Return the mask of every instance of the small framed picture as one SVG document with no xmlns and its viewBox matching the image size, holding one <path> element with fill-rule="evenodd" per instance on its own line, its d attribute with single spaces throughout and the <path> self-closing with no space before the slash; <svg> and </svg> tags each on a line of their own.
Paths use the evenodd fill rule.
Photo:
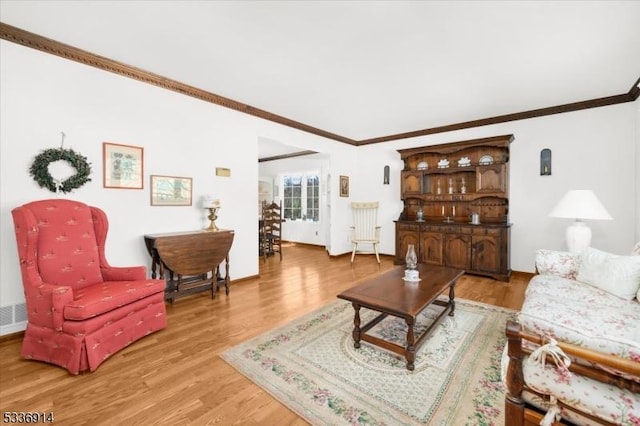
<svg viewBox="0 0 640 426">
<path fill-rule="evenodd" d="M 349 177 L 347 176 L 340 176 L 340 197 L 348 197 L 349 195 Z"/>
<path fill-rule="evenodd" d="M 143 189 L 143 148 L 141 147 L 105 142 L 103 144 L 103 187 L 107 188 L 130 189 Z"/>
<path fill-rule="evenodd" d="M 192 206 L 192 178 L 170 176 L 150 175 L 151 197 L 151 206 Z"/>
</svg>

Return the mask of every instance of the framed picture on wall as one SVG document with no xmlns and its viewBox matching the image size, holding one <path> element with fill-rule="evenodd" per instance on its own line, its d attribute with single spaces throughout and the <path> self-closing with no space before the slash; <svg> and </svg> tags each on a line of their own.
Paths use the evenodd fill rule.
<svg viewBox="0 0 640 426">
<path fill-rule="evenodd" d="M 349 177 L 347 176 L 340 176 L 340 197 L 348 197 L 349 195 Z"/>
<path fill-rule="evenodd" d="M 151 206 L 192 206 L 192 178 L 170 176 L 150 175 L 151 197 Z"/>
<path fill-rule="evenodd" d="M 103 187 L 107 188 L 130 189 L 143 189 L 143 148 L 141 147 L 105 142 L 103 144 Z"/>
</svg>

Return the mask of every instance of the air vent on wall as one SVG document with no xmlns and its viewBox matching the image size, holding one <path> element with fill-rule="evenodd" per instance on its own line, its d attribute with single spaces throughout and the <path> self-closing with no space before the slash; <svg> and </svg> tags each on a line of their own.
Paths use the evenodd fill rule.
<svg viewBox="0 0 640 426">
<path fill-rule="evenodd" d="M 20 303 L 15 305 L 15 312 L 14 317 L 15 323 L 18 323 L 27 321 L 26 303 Z"/>
<path fill-rule="evenodd" d="M 18 303 L 18 304 L 5 306 L 0 307 L 0 326 L 10 326 L 15 324 L 22 323 L 27 321 L 26 303 Z"/>
<path fill-rule="evenodd" d="M 9 325 L 13 323 L 13 306 L 2 306 L 4 307 L 0 307 L 0 326 L 4 326 Z"/>
</svg>

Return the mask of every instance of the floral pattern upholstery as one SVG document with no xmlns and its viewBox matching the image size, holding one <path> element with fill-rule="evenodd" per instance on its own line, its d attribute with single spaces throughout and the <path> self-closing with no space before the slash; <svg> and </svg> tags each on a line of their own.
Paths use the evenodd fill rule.
<svg viewBox="0 0 640 426">
<path fill-rule="evenodd" d="M 557 251 L 540 249 L 536 253 L 535 263 L 538 274 L 556 276 L 569 279 L 575 279 L 578 268 L 578 257 L 572 253 Z"/>
<path fill-rule="evenodd" d="M 166 327 L 164 296 L 165 281 L 147 279 L 145 266 L 119 268 L 110 266 L 105 257 L 105 244 L 109 221 L 102 210 L 71 200 L 54 199 L 32 202 L 12 210 L 27 310 L 28 322 L 21 350 L 23 357 L 52 363 L 64 367 L 73 374 L 88 370 L 93 371 L 112 354 L 148 334 Z"/>
<path fill-rule="evenodd" d="M 523 364 L 524 379 L 527 386 L 536 391 L 545 395 L 551 395 L 581 412 L 615 424 L 628 425 L 638 425 L 640 421 L 640 394 L 634 393 L 629 390 L 623 389 L 569 372 L 552 364 L 543 365 L 533 362 L 528 358 Z M 588 418 L 574 415 L 571 421 L 580 424 L 588 424 Z"/>
<path fill-rule="evenodd" d="M 596 288 L 579 282 L 554 276 L 538 275 L 532 279 L 525 294 L 525 301 L 517 319 L 524 329 L 535 333 L 595 350 L 640 362 L 640 305 L 636 300 L 628 301 Z"/>
<path fill-rule="evenodd" d="M 538 250 L 536 254 L 536 268 L 540 274 L 532 278 L 526 292 L 525 301 L 517 319 L 524 330 L 530 332 L 634 361 L 640 362 L 640 304 L 637 299 L 626 300 L 592 286 L 575 280 L 578 264 L 578 256 L 570 253 Z M 524 381 L 531 389 L 554 398 L 580 411 L 615 424 L 628 425 L 640 425 L 640 395 L 572 373 L 562 366 L 533 362 L 531 355 L 523 363 Z M 578 424 L 593 424 L 587 418 L 570 414 L 565 410 L 561 410 L 560 415 Z M 540 404 L 536 397 L 524 392 L 524 399 L 536 405 Z M 640 377 L 626 375 L 629 379 L 640 382 Z"/>
</svg>

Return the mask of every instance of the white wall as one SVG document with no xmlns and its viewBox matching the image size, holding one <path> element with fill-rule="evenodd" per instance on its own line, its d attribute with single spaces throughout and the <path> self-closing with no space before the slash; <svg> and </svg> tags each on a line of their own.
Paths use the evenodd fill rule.
<svg viewBox="0 0 640 426">
<path fill-rule="evenodd" d="M 43 150 L 60 146 L 60 131 L 66 132 L 65 146 L 85 155 L 92 164 L 92 181 L 70 194 L 60 197 L 78 200 L 104 208 L 110 220 L 110 230 L 107 243 L 107 256 L 114 265 L 149 264 L 141 235 L 148 233 L 179 231 L 203 228 L 207 223 L 205 211 L 199 208 L 200 198 L 206 194 L 218 194 L 223 203 L 217 224 L 222 228 L 238 230 L 233 248 L 234 270 L 249 275 L 257 273 L 255 259 L 238 255 L 255 235 L 245 235 L 239 227 L 247 215 L 254 214 L 256 201 L 257 164 L 251 160 L 247 168 L 246 157 L 253 159 L 257 154 L 256 121 L 197 100 L 2 41 L 1 86 L 1 148 L 2 240 L 2 286 L 0 290 L 2 304 L 14 302 L 22 297 L 16 260 L 15 242 L 10 211 L 13 207 L 32 200 L 57 197 L 53 193 L 39 187 L 28 174 L 28 169 L 35 156 Z M 102 141 L 144 146 L 144 190 L 103 189 L 102 184 Z M 150 207 L 149 174 L 193 177 L 193 207 Z M 215 177 L 215 166 L 231 168 L 231 178 Z M 245 197 L 232 197 L 234 187 L 252 188 Z M 237 156 L 238 147 L 246 156 Z"/>
<path fill-rule="evenodd" d="M 207 226 L 206 213 L 197 206 L 203 194 L 217 194 L 223 202 L 217 225 L 237 232 L 231 254 L 233 280 L 258 274 L 256 210 L 258 173 L 257 142 L 262 137 L 327 155 L 322 174 L 330 179 L 327 197 L 329 228 L 324 235 L 331 255 L 349 252 L 350 201 L 381 200 L 382 253 L 394 254 L 394 221 L 401 211 L 399 177 L 402 166 L 397 149 L 512 133 L 516 136 L 511 148 L 511 173 L 512 269 L 532 272 L 534 250 L 540 247 L 564 249 L 563 233 L 569 221 L 546 216 L 566 190 L 581 187 L 594 189 L 615 220 L 590 223 L 594 233 L 593 246 L 617 253 L 626 253 L 640 236 L 637 208 L 640 191 L 636 171 L 640 164 L 639 102 L 618 105 L 356 148 L 263 120 L 1 40 L 0 49 L 0 307 L 23 302 L 23 298 L 10 210 L 32 200 L 56 196 L 36 185 L 27 172 L 35 156 L 43 150 L 59 146 L 61 130 L 68 134 L 64 145 L 87 156 L 93 167 L 92 181 L 66 197 L 102 207 L 112 221 L 107 243 L 107 256 L 114 265 L 149 264 L 142 238 L 143 234 L 197 229 Z M 102 184 L 102 141 L 142 146 L 145 150 L 144 190 L 103 189 Z M 190 207 L 153 207 L 149 206 L 149 174 L 193 177 L 194 205 Z M 539 177 L 539 151 L 545 147 L 553 151 L 553 176 Z M 350 197 L 338 197 L 338 176 L 350 176 Z M 391 185 L 382 184 L 383 165 L 391 165 Z M 230 167 L 231 178 L 215 177 L 215 167 Z M 0 328 L 0 334 L 15 331 Z"/>
</svg>

